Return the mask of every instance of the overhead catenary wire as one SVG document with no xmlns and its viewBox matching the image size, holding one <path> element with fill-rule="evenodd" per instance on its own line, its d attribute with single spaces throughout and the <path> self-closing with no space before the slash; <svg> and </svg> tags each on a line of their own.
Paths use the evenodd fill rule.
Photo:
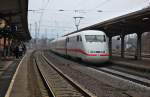
<svg viewBox="0 0 150 97">
<path fill-rule="evenodd" d="M 90 10 L 95 10 L 96 8 L 101 7 L 107 4 L 108 3 L 110 3 L 108 2 L 112 0 L 104 0 L 104 1 L 100 3 L 97 5 L 95 5 L 97 6 L 93 8 Z"/>
<path fill-rule="evenodd" d="M 86 4 L 85 0 L 82 0 L 75 5 L 76 7 L 77 5 L 76 9 L 79 5 L 83 4 L 81 5 L 85 4 L 84 5 Z"/>
<path fill-rule="evenodd" d="M 47 0 L 47 1 L 46 5 L 42 4 L 45 5 L 41 8 L 43 9 L 40 16 L 39 23 L 38 32 L 38 36 L 40 36 L 39 33 L 40 35 L 40 30 L 42 19 L 42 18 L 44 14 L 45 9 L 48 7 L 49 3 L 50 0 Z M 46 6 L 46 7 L 45 8 L 45 6 Z"/>
<path fill-rule="evenodd" d="M 44 2 L 45 0 L 43 2 L 40 9 L 28 10 L 30 12 L 35 12 L 33 13 L 37 12 L 35 13 L 40 13 L 39 21 L 35 21 L 37 20 L 34 21 L 38 24 L 35 25 L 38 26 L 34 28 L 37 28 L 36 32 L 37 30 L 36 34 L 37 32 L 37 37 L 39 37 L 40 27 L 43 15 L 46 8 L 48 7 L 49 3 L 50 0 L 47 0 L 46 5 Z M 46 7 L 45 8 L 45 6 L 46 6 Z"/>
</svg>

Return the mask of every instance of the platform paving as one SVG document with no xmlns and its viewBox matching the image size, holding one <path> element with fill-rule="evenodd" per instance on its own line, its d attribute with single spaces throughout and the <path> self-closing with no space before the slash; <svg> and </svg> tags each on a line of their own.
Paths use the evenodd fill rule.
<svg viewBox="0 0 150 97">
<path fill-rule="evenodd" d="M 17 62 L 19 62 L 19 60 L 15 60 L 11 58 L 6 58 L 8 59 L 1 59 L 0 62 L 0 97 L 4 97 L 5 94 L 9 86 L 9 82 L 10 83 L 12 78 L 17 66 Z"/>
<path fill-rule="evenodd" d="M 130 57 L 122 58 L 119 56 L 112 56 L 111 62 L 115 64 L 120 64 L 128 66 L 132 66 L 138 68 L 145 69 L 146 70 L 150 70 L 150 59 L 148 60 L 149 59 L 144 60 L 146 59 L 139 60 L 135 60 L 135 59 Z"/>
<path fill-rule="evenodd" d="M 0 77 L 1 75 L 3 72 L 3 71 L 7 69 L 9 65 L 14 61 L 12 60 L 7 60 L 3 61 L 5 60 L 0 60 Z"/>
<path fill-rule="evenodd" d="M 27 62 L 29 58 L 30 53 L 27 53 L 23 58 L 20 63 L 15 73 L 9 88 L 5 97 L 29 97 L 28 83 L 27 72 Z"/>
</svg>

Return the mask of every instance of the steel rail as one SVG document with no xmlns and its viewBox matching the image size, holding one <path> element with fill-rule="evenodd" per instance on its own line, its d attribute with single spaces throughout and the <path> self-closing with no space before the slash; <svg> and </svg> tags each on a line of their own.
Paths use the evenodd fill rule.
<svg viewBox="0 0 150 97">
<path fill-rule="evenodd" d="M 97 97 L 97 96 L 91 93 L 91 92 L 84 88 L 72 79 L 68 76 L 65 74 L 51 62 L 49 62 L 51 61 L 47 59 L 44 55 L 43 53 L 42 56 L 43 58 L 49 65 L 50 66 L 55 70 L 66 80 L 74 87 L 81 93 L 85 96 L 83 97 Z"/>
<path fill-rule="evenodd" d="M 47 80 L 45 76 L 40 69 L 38 65 L 38 63 L 35 57 L 34 59 L 35 63 L 39 73 L 41 77 L 45 87 L 46 87 L 49 97 L 56 97 L 53 92 L 50 86 L 49 85 Z"/>
</svg>

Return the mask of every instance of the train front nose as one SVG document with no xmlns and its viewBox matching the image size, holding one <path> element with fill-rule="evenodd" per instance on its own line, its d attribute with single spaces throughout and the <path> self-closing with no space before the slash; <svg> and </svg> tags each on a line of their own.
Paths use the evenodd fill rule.
<svg viewBox="0 0 150 97">
<path fill-rule="evenodd" d="M 86 56 L 85 61 L 95 63 L 103 63 L 109 61 L 109 54 L 104 54 L 106 55 L 102 54 L 104 55 L 95 54 L 95 56 Z"/>
</svg>

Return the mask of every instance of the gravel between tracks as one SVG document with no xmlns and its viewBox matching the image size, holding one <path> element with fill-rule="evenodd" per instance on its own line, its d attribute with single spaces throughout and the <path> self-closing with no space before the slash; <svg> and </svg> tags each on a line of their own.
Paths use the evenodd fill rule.
<svg viewBox="0 0 150 97">
<path fill-rule="evenodd" d="M 97 95 L 99 97 L 150 97 L 149 94 L 150 94 L 149 91 L 144 88 L 138 88 L 138 86 L 130 85 L 126 85 L 125 82 L 117 81 L 115 81 L 110 78 L 105 77 L 105 75 L 99 75 L 94 71 L 92 72 L 87 69 L 87 67 L 79 65 L 80 64 L 76 63 L 67 60 L 67 61 L 62 58 L 55 55 L 51 53 L 46 52 L 45 54 L 47 58 L 59 68 L 66 74 L 77 81 L 78 82 L 93 93 Z M 132 96 L 129 96 L 130 95 Z"/>
<path fill-rule="evenodd" d="M 82 73 L 82 72 L 76 70 L 71 67 L 70 64 L 75 65 L 77 64 L 68 63 L 66 64 L 60 57 L 58 61 L 58 58 L 56 62 L 56 58 L 49 56 L 47 56 L 53 63 L 65 73 L 71 77 L 71 78 L 75 79 L 86 88 L 98 96 L 107 97 L 129 97 L 127 96 L 126 96 L 119 91 L 121 90 L 117 90 L 109 85 L 108 85 L 104 83 L 102 83 L 95 79 L 90 77 L 90 76 L 87 75 Z"/>
<path fill-rule="evenodd" d="M 28 82 L 29 80 L 28 84 L 28 88 L 30 92 L 30 97 L 42 97 L 40 90 L 39 84 L 38 84 L 40 80 L 37 80 L 39 75 L 37 74 L 38 72 L 36 67 L 35 69 L 35 66 L 33 58 L 33 53 L 32 55 L 31 53 L 30 58 L 28 61 L 28 66 L 27 71 L 28 69 L 28 76 L 27 74 L 28 78 Z"/>
</svg>

